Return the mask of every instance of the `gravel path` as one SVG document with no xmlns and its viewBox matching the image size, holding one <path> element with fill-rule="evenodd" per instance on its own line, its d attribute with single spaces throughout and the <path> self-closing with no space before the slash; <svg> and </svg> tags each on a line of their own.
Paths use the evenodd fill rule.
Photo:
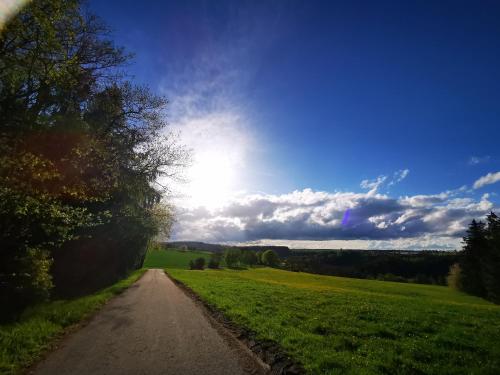
<svg viewBox="0 0 500 375">
<path fill-rule="evenodd" d="M 196 304 L 188 297 L 160 270 L 148 270 L 142 278 L 121 295 L 115 298 L 102 309 L 85 327 L 63 340 L 57 349 L 31 371 L 36 374 L 76 375 L 83 374 L 223 374 L 233 375 L 244 374 L 266 374 L 264 370 L 242 345 L 221 327 L 205 316 Z"/>
</svg>

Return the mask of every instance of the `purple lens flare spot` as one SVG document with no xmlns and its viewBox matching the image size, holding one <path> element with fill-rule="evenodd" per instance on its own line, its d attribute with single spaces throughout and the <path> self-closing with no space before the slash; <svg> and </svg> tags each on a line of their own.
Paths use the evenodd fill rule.
<svg viewBox="0 0 500 375">
<path fill-rule="evenodd" d="M 349 208 L 345 211 L 342 221 L 342 226 L 346 226 L 349 220 L 350 213 L 350 209 Z"/>
</svg>

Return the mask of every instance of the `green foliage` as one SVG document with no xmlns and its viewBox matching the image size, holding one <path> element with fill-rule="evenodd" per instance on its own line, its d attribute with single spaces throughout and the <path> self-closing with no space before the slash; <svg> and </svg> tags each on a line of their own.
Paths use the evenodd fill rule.
<svg viewBox="0 0 500 375">
<path fill-rule="evenodd" d="M 151 268 L 182 269 L 188 269 L 190 261 L 194 261 L 196 258 L 203 257 L 207 259 L 210 257 L 210 253 L 177 250 L 173 249 L 164 249 L 160 247 L 155 247 L 149 249 L 144 262 L 144 268 Z"/>
<path fill-rule="evenodd" d="M 403 282 L 409 282 L 445 285 L 447 276 L 451 265 L 457 262 L 459 257 L 458 252 L 454 251 L 411 251 L 385 250 L 331 250 L 309 251 L 294 250 L 291 255 L 284 257 L 284 268 L 292 271 L 314 273 L 326 275 L 385 280 L 388 274 L 392 274 L 393 280 L 397 279 Z"/>
<path fill-rule="evenodd" d="M 120 72 L 129 57 L 109 39 L 108 31 L 101 21 L 83 10 L 79 0 L 41 0 L 31 2 L 5 26 L 0 35 L 0 197 L 0 304 L 8 307 L 1 310 L 0 319 L 19 311 L 28 304 L 46 298 L 54 283 L 57 295 L 81 294 L 111 283 L 131 270 L 141 266 L 150 239 L 158 233 L 168 234 L 172 222 L 170 207 L 160 204 L 163 188 L 153 184 L 159 176 L 173 174 L 185 163 L 185 153 L 164 130 L 165 124 L 162 114 L 166 104 L 165 99 L 152 94 L 144 87 L 135 87 L 124 79 Z"/>
<path fill-rule="evenodd" d="M 180 270 L 168 270 L 169 274 L 189 286 L 206 301 L 221 310 L 234 322 L 256 332 L 258 339 L 275 341 L 289 354 L 304 365 L 309 374 L 497 374 L 500 368 L 500 307 L 482 299 L 439 286 L 355 279 L 290 272 L 268 268 L 252 268 L 247 270 L 232 270 L 191 272 Z"/>
<path fill-rule="evenodd" d="M 219 253 L 212 253 L 209 260 L 208 264 L 208 268 L 213 269 L 218 269 L 220 268 L 220 264 L 222 260 L 222 255 Z"/>
<path fill-rule="evenodd" d="M 271 267 L 275 267 L 279 264 L 280 260 L 277 254 L 272 250 L 266 250 L 262 255 L 262 262 L 263 264 Z"/>
<path fill-rule="evenodd" d="M 241 253 L 241 262 L 246 265 L 251 266 L 253 266 L 257 264 L 258 262 L 258 258 L 255 252 L 251 250 L 243 250 Z"/>
<path fill-rule="evenodd" d="M 16 323 L 0 325 L 0 374 L 7 374 L 17 373 L 37 360 L 44 351 L 48 349 L 52 340 L 60 336 L 68 326 L 76 324 L 90 315 L 98 309 L 113 296 L 120 293 L 138 279 L 146 270 L 138 270 L 125 279 L 105 289 L 91 295 L 71 300 L 61 300 L 38 304 L 27 309 Z"/>
<path fill-rule="evenodd" d="M 232 268 L 238 266 L 241 260 L 241 250 L 240 250 L 236 248 L 229 248 L 225 250 L 224 256 L 224 260 L 227 267 Z"/>
<path fill-rule="evenodd" d="M 256 254 L 257 258 L 257 264 L 262 265 L 263 265 L 262 258 L 263 251 L 258 250 Z"/>
<path fill-rule="evenodd" d="M 190 261 L 189 265 L 191 270 L 203 270 L 205 266 L 205 259 L 204 257 L 200 257 Z"/>
<path fill-rule="evenodd" d="M 500 303 L 500 219 L 495 213 L 491 212 L 487 217 L 486 224 L 473 220 L 469 227 L 467 234 L 464 238 L 464 246 L 460 260 L 460 289 L 468 293 L 486 298 L 496 303 Z"/>
</svg>

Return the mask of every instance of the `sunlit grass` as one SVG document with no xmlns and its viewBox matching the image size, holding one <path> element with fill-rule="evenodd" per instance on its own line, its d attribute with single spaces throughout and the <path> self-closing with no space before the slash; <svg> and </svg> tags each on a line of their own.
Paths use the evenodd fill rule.
<svg viewBox="0 0 500 375">
<path fill-rule="evenodd" d="M 17 323 L 6 325 L 0 325 L 0 374 L 14 374 L 19 372 L 24 368 L 32 364 L 45 350 L 49 348 L 54 339 L 64 333 L 66 329 L 88 317 L 97 310 L 112 297 L 120 293 L 140 278 L 146 269 L 142 269 L 134 272 L 127 278 L 109 287 L 90 295 L 70 300 L 60 300 L 37 305 L 26 310 Z"/>
<path fill-rule="evenodd" d="M 302 363 L 310 374 L 365 374 L 378 373 L 397 374 L 500 374 L 500 306 L 439 286 L 398 283 L 324 276 L 262 268 L 239 271 L 232 270 L 216 271 L 192 271 L 168 268 L 167 272 L 193 289 L 205 300 L 219 308 L 233 321 L 254 331 L 259 339 L 276 341 L 293 357 Z"/>
</svg>

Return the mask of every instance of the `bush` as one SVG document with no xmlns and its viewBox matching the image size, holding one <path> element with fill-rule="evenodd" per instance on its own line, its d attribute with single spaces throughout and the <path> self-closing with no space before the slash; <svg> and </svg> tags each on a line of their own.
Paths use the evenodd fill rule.
<svg viewBox="0 0 500 375">
<path fill-rule="evenodd" d="M 257 264 L 258 263 L 258 259 L 256 254 L 254 251 L 250 250 L 246 250 L 241 252 L 241 259 L 242 263 L 247 264 L 245 265 L 253 266 Z"/>
<path fill-rule="evenodd" d="M 226 265 L 230 268 L 234 267 L 241 262 L 241 251 L 238 249 L 232 248 L 225 250 L 224 258 Z"/>
<path fill-rule="evenodd" d="M 379 274 L 377 277 L 377 279 L 383 281 L 387 281 L 398 282 L 407 283 L 408 281 L 407 279 L 401 276 L 392 274 L 393 273 L 387 273 L 385 274 Z"/>
<path fill-rule="evenodd" d="M 461 269 L 459 264 L 455 263 L 450 267 L 450 271 L 447 277 L 447 284 L 450 288 L 458 290 L 462 290 L 461 279 Z"/>
<path fill-rule="evenodd" d="M 205 258 L 201 257 L 200 257 L 194 260 L 191 260 L 189 264 L 191 270 L 203 270 L 205 266 Z"/>
<path fill-rule="evenodd" d="M 213 269 L 219 269 L 220 267 L 221 258 L 222 258 L 221 254 L 215 253 L 213 253 L 208 263 L 208 268 Z"/>
<path fill-rule="evenodd" d="M 262 251 L 258 251 L 256 254 L 257 258 L 257 264 L 262 265 L 263 265 L 262 258 L 263 251 L 262 253 Z"/>
<path fill-rule="evenodd" d="M 272 250 L 266 250 L 262 255 L 262 263 L 270 267 L 274 267 L 278 265 L 280 261 L 279 256 Z"/>
</svg>

